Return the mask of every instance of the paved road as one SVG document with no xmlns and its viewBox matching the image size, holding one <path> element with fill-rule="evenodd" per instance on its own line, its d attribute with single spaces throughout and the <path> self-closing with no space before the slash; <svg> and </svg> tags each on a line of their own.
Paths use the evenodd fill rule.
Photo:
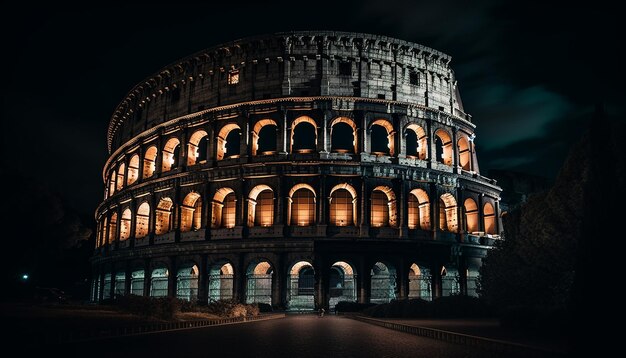
<svg viewBox="0 0 626 358">
<path fill-rule="evenodd" d="M 65 356 L 118 358 L 123 357 L 166 357 L 170 358 L 187 357 L 339 357 L 345 358 L 354 357 L 485 357 L 484 352 L 479 349 L 420 337 L 375 326 L 342 317 L 330 316 L 319 318 L 313 315 L 295 315 L 280 319 L 257 322 L 151 334 L 138 336 L 95 341 L 64 347 Z"/>
</svg>

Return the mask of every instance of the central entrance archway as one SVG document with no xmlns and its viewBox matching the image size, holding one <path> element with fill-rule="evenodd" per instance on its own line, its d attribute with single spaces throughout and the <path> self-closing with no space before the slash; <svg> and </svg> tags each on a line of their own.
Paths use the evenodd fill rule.
<svg viewBox="0 0 626 358">
<path fill-rule="evenodd" d="M 265 261 L 250 264 L 247 271 L 246 298 L 246 303 L 250 304 L 253 303 L 265 303 L 271 305 L 272 303 L 272 294 L 271 296 L 273 267 L 269 262 Z"/>
<path fill-rule="evenodd" d="M 339 261 L 334 263 L 331 267 L 329 279 L 329 308 L 334 311 L 337 303 L 342 301 L 353 302 L 357 302 L 356 287 L 356 273 L 351 265 L 343 261 Z"/>
<path fill-rule="evenodd" d="M 315 281 L 314 270 L 311 264 L 306 261 L 301 261 L 294 264 L 289 271 L 288 285 L 287 308 L 289 310 L 311 310 L 315 308 L 314 297 L 314 291 Z"/>
</svg>

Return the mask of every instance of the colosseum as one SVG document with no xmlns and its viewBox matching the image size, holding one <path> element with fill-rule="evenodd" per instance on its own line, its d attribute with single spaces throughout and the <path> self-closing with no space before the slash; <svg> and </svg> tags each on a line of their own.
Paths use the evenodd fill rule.
<svg viewBox="0 0 626 358">
<path fill-rule="evenodd" d="M 348 32 L 298 31 L 247 38 L 212 47 L 170 64 L 134 87 L 116 108 L 108 125 L 107 142 L 110 155 L 103 168 L 105 198 L 95 212 L 99 231 L 92 261 L 93 272 L 92 299 L 97 302 L 120 295 L 169 296 L 203 303 L 224 299 L 271 304 L 274 308 L 288 310 L 333 309 L 339 301 L 380 303 L 405 298 L 431 299 L 452 294 L 475 295 L 480 263 L 501 233 L 499 200 L 501 190 L 494 181 L 480 175 L 474 143 L 475 124 L 464 110 L 449 55 L 418 44 L 384 36 Z"/>
</svg>

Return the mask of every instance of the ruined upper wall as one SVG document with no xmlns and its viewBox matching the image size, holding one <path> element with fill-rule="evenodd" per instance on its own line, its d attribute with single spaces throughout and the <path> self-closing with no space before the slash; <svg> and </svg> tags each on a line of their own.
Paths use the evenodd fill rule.
<svg viewBox="0 0 626 358">
<path fill-rule="evenodd" d="M 133 88 L 115 110 L 109 125 L 107 142 L 109 153 L 139 133 L 171 119 L 213 107 L 243 102 L 284 97 L 338 96 L 372 98 L 419 104 L 469 120 L 462 107 L 453 72 L 449 65 L 452 57 L 421 45 L 384 36 L 358 33 L 322 31 L 295 31 L 247 38 L 216 46 L 197 53 L 165 67 Z"/>
</svg>

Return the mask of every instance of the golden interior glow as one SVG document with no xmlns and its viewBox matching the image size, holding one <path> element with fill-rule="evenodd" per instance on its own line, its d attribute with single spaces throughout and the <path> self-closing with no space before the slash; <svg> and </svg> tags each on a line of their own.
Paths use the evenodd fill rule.
<svg viewBox="0 0 626 358">
<path fill-rule="evenodd" d="M 183 200 L 183 204 L 181 207 L 181 226 L 180 228 L 181 232 L 186 232 L 199 229 L 201 227 L 202 209 L 202 200 L 199 193 L 192 192 L 187 194 Z"/>
<path fill-rule="evenodd" d="M 139 172 L 138 174 L 139 168 L 139 156 L 138 154 L 134 154 L 131 158 L 129 162 L 127 180 L 127 185 L 130 185 L 136 182 L 138 178 Z"/>
<path fill-rule="evenodd" d="M 149 223 L 150 207 L 148 203 L 144 201 L 139 207 L 137 211 L 136 219 L 136 223 L 135 238 L 142 238 L 147 236 L 149 231 Z"/>
<path fill-rule="evenodd" d="M 233 228 L 236 223 L 236 199 L 234 193 L 230 193 L 224 198 L 224 202 L 222 212 L 222 218 L 221 223 L 222 223 L 221 227 L 226 228 Z"/>
<path fill-rule="evenodd" d="M 459 163 L 463 170 L 467 170 L 468 171 L 472 169 L 470 165 L 471 161 L 471 156 L 469 144 L 467 139 L 463 135 L 458 141 Z"/>
<path fill-rule="evenodd" d="M 491 203 L 485 203 L 484 208 L 483 206 L 484 225 L 485 233 L 488 234 L 496 234 L 496 230 L 495 213 L 494 209 Z"/>
<path fill-rule="evenodd" d="M 430 205 L 428 195 L 423 189 L 414 189 L 409 193 L 408 208 L 408 227 L 411 229 L 419 228 L 423 230 L 430 230 Z"/>
<path fill-rule="evenodd" d="M 150 146 L 146 151 L 144 157 L 143 178 L 147 178 L 151 177 L 154 173 L 156 168 L 156 164 L 157 148 L 154 146 Z"/>
<path fill-rule="evenodd" d="M 452 142 L 450 134 L 446 131 L 442 129 L 438 129 L 434 134 L 441 140 L 442 146 L 441 162 L 446 165 L 452 165 Z"/>
<path fill-rule="evenodd" d="M 312 225 L 315 221 L 315 196 L 313 191 L 306 187 L 295 190 L 292 196 L 291 213 L 291 223 L 300 226 L 307 226 Z"/>
<path fill-rule="evenodd" d="M 475 201 L 471 198 L 467 198 L 464 203 L 465 218 L 466 224 L 466 231 L 472 233 L 477 232 L 479 228 L 478 225 L 478 209 Z"/>
<path fill-rule="evenodd" d="M 440 197 L 439 204 L 439 226 L 440 230 L 454 232 L 458 232 L 457 208 L 457 204 L 455 198 L 449 193 L 445 193 Z"/>
<path fill-rule="evenodd" d="M 370 210 L 371 214 L 371 223 L 370 221 L 372 227 L 381 227 L 389 225 L 389 203 L 386 195 L 382 191 L 376 190 L 371 193 L 371 206 Z"/>
<path fill-rule="evenodd" d="M 173 202 L 170 198 L 166 197 L 159 200 L 156 210 L 155 234 L 158 235 L 166 233 L 171 230 L 171 211 L 173 206 Z"/>
<path fill-rule="evenodd" d="M 332 191 L 331 195 L 329 212 L 330 214 L 330 224 L 337 226 L 349 226 L 354 225 L 353 210 L 353 203 L 354 199 L 352 194 L 347 190 L 343 188 Z"/>
<path fill-rule="evenodd" d="M 131 229 L 131 225 L 132 215 L 131 210 L 127 208 L 123 211 L 120 224 L 120 241 L 122 241 L 126 240 L 130 237 Z"/>
<path fill-rule="evenodd" d="M 175 152 L 180 143 L 179 138 L 170 138 L 166 143 L 162 152 L 163 157 L 162 164 L 162 172 L 170 171 L 175 163 L 176 163 Z"/>
</svg>

